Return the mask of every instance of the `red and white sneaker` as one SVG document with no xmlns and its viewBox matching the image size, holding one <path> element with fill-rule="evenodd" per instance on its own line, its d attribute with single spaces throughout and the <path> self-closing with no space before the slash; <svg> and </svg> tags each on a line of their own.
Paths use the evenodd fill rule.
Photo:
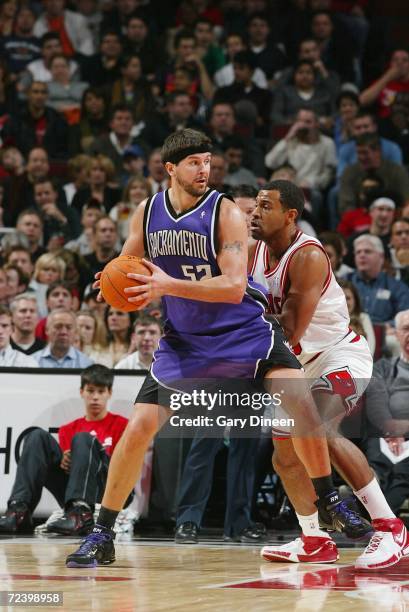
<svg viewBox="0 0 409 612">
<path fill-rule="evenodd" d="M 402 557 L 409 555 L 409 535 L 403 522 L 397 518 L 392 519 L 379 519 L 373 520 L 372 524 L 375 531 L 368 545 L 365 550 L 357 559 L 355 565 L 355 569 L 368 570 L 376 570 L 391 566 L 399 562 Z"/>
<path fill-rule="evenodd" d="M 303 534 L 300 538 L 280 546 L 266 546 L 262 548 L 261 555 L 265 560 L 273 562 L 316 563 L 333 563 L 337 561 L 339 557 L 337 548 L 335 543 L 330 537 L 320 537 L 306 536 Z"/>
</svg>

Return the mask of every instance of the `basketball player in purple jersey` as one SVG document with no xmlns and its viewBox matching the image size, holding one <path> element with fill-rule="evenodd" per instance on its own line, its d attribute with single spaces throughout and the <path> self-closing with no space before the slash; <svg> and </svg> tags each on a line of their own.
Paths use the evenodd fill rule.
<svg viewBox="0 0 409 612">
<path fill-rule="evenodd" d="M 333 485 L 325 433 L 299 363 L 289 348 L 280 326 L 275 320 L 268 322 L 263 315 L 267 302 L 262 288 L 247 279 L 247 232 L 246 223 L 237 205 L 222 194 L 207 188 L 211 157 L 211 141 L 204 135 L 189 128 L 170 134 L 162 147 L 162 157 L 171 180 L 171 189 L 155 195 L 139 206 L 132 220 L 130 235 L 123 248 L 122 254 L 143 257 L 146 251 L 151 261 L 145 263 L 151 270 L 151 276 L 132 274 L 127 275 L 143 284 L 128 288 L 129 300 L 141 308 L 162 297 L 165 320 L 165 333 L 155 354 L 151 369 L 136 399 L 135 411 L 111 459 L 106 489 L 97 523 L 78 549 L 67 557 L 67 567 L 88 567 L 112 563 L 115 559 L 113 527 L 117 516 L 140 474 L 144 455 L 153 437 L 170 415 L 169 400 L 174 381 L 200 378 L 263 379 L 269 388 L 280 390 L 290 379 L 294 383 L 285 386 L 289 413 L 295 419 L 293 443 L 296 452 L 313 482 L 321 509 L 335 529 L 340 531 L 361 520 L 358 516 L 344 510 Z"/>
</svg>

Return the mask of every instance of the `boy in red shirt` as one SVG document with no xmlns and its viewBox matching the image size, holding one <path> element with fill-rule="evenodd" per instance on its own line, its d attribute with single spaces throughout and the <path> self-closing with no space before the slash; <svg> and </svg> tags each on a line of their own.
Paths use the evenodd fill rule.
<svg viewBox="0 0 409 612">
<path fill-rule="evenodd" d="M 15 480 L 5 516 L 0 518 L 0 533 L 12 533 L 33 532 L 32 513 L 40 500 L 43 486 L 49 490 L 64 509 L 63 516 L 47 525 L 47 531 L 67 535 L 84 535 L 94 524 L 93 515 L 94 505 L 101 501 L 105 486 L 110 456 L 121 436 L 128 422 L 126 418 L 108 411 L 107 404 L 112 394 L 113 372 L 104 366 L 95 364 L 83 370 L 81 377 L 80 393 L 85 405 L 85 416 L 59 427 L 59 445 L 52 435 L 38 427 L 26 437 Z"/>
</svg>

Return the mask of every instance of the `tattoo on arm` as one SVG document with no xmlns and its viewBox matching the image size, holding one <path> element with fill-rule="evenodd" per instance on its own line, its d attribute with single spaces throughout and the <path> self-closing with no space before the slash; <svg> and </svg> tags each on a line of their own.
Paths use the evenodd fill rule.
<svg viewBox="0 0 409 612">
<path fill-rule="evenodd" d="M 222 248 L 222 250 L 234 251 L 234 252 L 238 253 L 242 251 L 243 247 L 243 243 L 240 241 L 236 241 L 232 243 L 225 243 Z"/>
</svg>

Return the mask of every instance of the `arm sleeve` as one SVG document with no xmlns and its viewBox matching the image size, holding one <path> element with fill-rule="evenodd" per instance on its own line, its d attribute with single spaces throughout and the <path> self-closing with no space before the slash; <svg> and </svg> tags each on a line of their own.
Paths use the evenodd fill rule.
<svg viewBox="0 0 409 612">
<path fill-rule="evenodd" d="M 60 447 L 63 452 L 70 450 L 72 437 L 72 432 L 70 429 L 69 425 L 64 425 L 59 428 L 58 436 L 59 442 Z"/>
<path fill-rule="evenodd" d="M 284 139 L 282 139 L 266 154 L 265 159 L 265 164 L 268 168 L 273 169 L 285 163 L 288 159 L 288 142 Z"/>
</svg>

